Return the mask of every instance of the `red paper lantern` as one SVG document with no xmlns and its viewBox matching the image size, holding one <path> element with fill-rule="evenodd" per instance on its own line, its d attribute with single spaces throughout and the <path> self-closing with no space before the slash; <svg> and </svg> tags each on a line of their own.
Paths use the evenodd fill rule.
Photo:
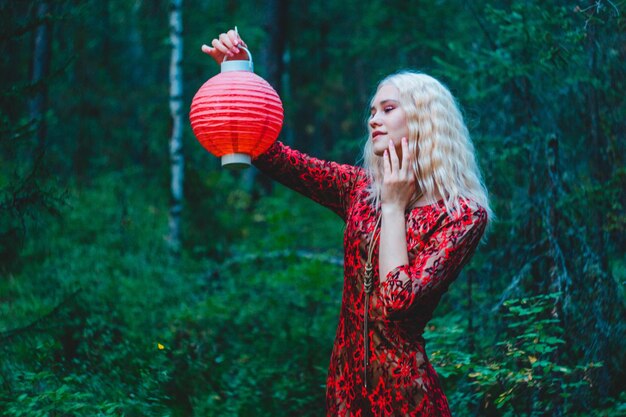
<svg viewBox="0 0 626 417">
<path fill-rule="evenodd" d="M 249 61 L 224 61 L 221 66 L 221 72 L 207 81 L 199 90 L 194 97 L 191 105 L 190 120 L 194 134 L 203 147 L 216 156 L 221 157 L 222 165 L 237 168 L 249 166 L 252 158 L 262 154 L 277 139 L 283 123 L 283 109 L 281 100 L 275 90 L 262 78 L 253 73 L 252 58 L 248 50 Z"/>
</svg>

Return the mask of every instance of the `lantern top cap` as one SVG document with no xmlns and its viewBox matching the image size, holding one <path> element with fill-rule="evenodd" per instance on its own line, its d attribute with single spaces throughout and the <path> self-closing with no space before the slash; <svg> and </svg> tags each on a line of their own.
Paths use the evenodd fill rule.
<svg viewBox="0 0 626 417">
<path fill-rule="evenodd" d="M 249 50 L 245 47 L 239 45 L 239 48 L 245 50 L 248 56 L 249 60 L 240 60 L 228 61 L 226 55 L 221 65 L 221 73 L 235 71 L 244 71 L 253 72 L 253 61 L 252 56 Z"/>
</svg>

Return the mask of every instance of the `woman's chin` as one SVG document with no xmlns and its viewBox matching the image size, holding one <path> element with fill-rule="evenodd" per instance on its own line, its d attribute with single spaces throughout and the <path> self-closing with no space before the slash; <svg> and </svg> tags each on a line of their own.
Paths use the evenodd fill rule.
<svg viewBox="0 0 626 417">
<path fill-rule="evenodd" d="M 373 144 L 372 150 L 375 155 L 379 157 L 381 157 L 384 155 L 384 151 L 389 148 L 385 147 L 387 146 L 381 146 L 381 144 L 375 143 Z"/>
</svg>

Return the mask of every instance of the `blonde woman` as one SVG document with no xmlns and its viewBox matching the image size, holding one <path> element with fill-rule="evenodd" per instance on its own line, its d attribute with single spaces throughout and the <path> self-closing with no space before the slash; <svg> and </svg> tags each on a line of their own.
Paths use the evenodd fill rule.
<svg viewBox="0 0 626 417">
<path fill-rule="evenodd" d="M 277 142 L 253 162 L 257 167 L 278 181 L 336 212 L 346 223 L 344 238 L 344 288 L 340 316 L 327 379 L 327 416 L 451 416 L 437 376 L 427 357 L 422 334 L 440 299 L 472 255 L 483 234 L 490 215 L 487 193 L 482 183 L 468 131 L 453 97 L 441 83 L 427 75 L 403 71 L 381 80 L 371 103 L 368 125 L 369 138 L 364 150 L 364 167 L 338 164 L 313 158 Z M 219 64 L 226 55 L 237 60 L 241 53 L 238 46 L 245 45 L 234 30 L 213 39 L 212 47 L 202 46 Z"/>
</svg>

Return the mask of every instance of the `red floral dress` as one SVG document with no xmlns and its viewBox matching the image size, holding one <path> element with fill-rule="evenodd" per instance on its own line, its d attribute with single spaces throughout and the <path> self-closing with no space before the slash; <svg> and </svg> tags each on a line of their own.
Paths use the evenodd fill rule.
<svg viewBox="0 0 626 417">
<path fill-rule="evenodd" d="M 482 208 L 471 208 L 462 200 L 462 210 L 452 216 L 447 215 L 443 203 L 414 208 L 406 213 L 407 244 L 409 264 L 399 266 L 390 272 L 382 285 L 378 277 L 378 247 L 374 248 L 372 263 L 374 267 L 374 289 L 370 296 L 368 320 L 369 340 L 369 365 L 364 367 L 364 297 L 363 278 L 370 240 L 378 215 L 378 210 L 366 201 L 368 180 L 362 168 L 315 159 L 277 142 L 253 162 L 257 167 L 278 181 L 336 212 L 346 223 L 344 238 L 344 284 L 341 311 L 327 379 L 327 416 L 450 416 L 448 405 L 437 376 L 426 355 L 422 333 L 440 299 L 473 253 L 484 231 L 487 221 L 486 211 Z"/>
</svg>

